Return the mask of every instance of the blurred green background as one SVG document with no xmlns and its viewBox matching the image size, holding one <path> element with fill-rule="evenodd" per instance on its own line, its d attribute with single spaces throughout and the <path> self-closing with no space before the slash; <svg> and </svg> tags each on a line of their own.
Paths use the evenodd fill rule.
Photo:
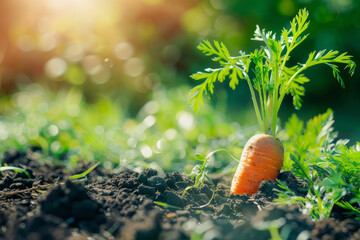
<svg viewBox="0 0 360 240">
<path fill-rule="evenodd" d="M 226 148 L 238 157 L 245 140 L 257 130 L 256 121 L 247 87 L 245 82 L 234 92 L 226 86 L 217 85 L 217 92 L 208 104 L 195 114 L 189 106 L 187 93 L 195 84 L 188 76 L 209 66 L 209 59 L 196 50 L 196 44 L 205 39 L 223 41 L 235 55 L 241 50 L 248 52 L 259 47 L 259 43 L 250 40 L 256 25 L 279 33 L 283 26 L 287 26 L 300 8 L 306 7 L 310 13 L 309 37 L 292 55 L 292 62 L 304 62 L 309 52 L 315 50 L 332 49 L 350 53 L 359 65 L 360 45 L 360 2 L 353 0 L 235 0 L 106 0 L 41 0 L 35 1 L 13 0 L 0 2 L 0 151 L 16 148 L 25 150 L 31 146 L 39 146 L 49 155 L 74 167 L 79 159 L 102 161 L 107 168 L 120 167 L 151 167 L 169 169 L 187 169 L 195 152 L 205 153 L 216 148 Z M 285 100 L 280 112 L 281 126 L 295 111 L 300 119 L 306 120 L 331 108 L 334 112 L 336 129 L 340 138 L 350 138 L 352 143 L 360 140 L 360 94 L 359 75 L 356 71 L 351 79 L 344 70 L 343 76 L 346 88 L 342 89 L 333 77 L 331 70 L 325 67 L 318 67 L 306 72 L 311 81 L 306 86 L 306 94 L 301 111 L 294 110 L 291 99 Z M 212 164 L 216 170 L 230 162 L 224 158 L 224 162 Z"/>
</svg>

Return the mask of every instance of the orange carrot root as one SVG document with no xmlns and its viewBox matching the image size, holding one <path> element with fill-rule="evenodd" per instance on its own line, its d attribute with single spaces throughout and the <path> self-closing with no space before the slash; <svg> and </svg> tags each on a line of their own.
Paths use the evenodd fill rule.
<svg viewBox="0 0 360 240">
<path fill-rule="evenodd" d="M 279 172 L 282 168 L 284 156 L 284 149 L 280 140 L 270 135 L 262 134 L 257 134 L 248 140 L 245 146 L 237 169 L 232 181 L 231 188 L 231 194 L 245 194 L 247 193 L 251 196 L 256 193 L 262 181 L 275 181 Z"/>
</svg>

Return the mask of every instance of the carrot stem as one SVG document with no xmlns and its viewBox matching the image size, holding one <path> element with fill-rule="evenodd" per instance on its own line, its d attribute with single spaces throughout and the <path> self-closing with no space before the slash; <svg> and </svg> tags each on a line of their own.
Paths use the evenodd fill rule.
<svg viewBox="0 0 360 240">
<path fill-rule="evenodd" d="M 267 95 L 265 87 L 263 85 L 262 89 L 263 93 L 262 91 L 263 98 L 264 114 L 264 128 L 267 132 L 269 128 L 269 122 L 268 122 L 269 120 L 268 119 L 269 115 L 267 99 Z M 262 76 L 262 80 L 264 83 L 264 76 Z"/>
<path fill-rule="evenodd" d="M 257 119 L 257 120 L 259 124 L 260 129 L 265 130 L 266 133 L 266 129 L 264 129 L 263 119 L 261 117 L 257 101 L 255 93 L 250 79 L 246 74 L 246 79 L 249 86 L 250 91 L 252 100 L 254 107 Z"/>
<path fill-rule="evenodd" d="M 275 70 L 273 75 L 274 77 L 274 82 L 273 101 L 273 107 L 272 116 L 271 131 L 271 135 L 274 136 L 275 136 L 276 132 L 277 121 L 278 109 L 279 109 L 278 104 L 278 98 L 279 78 L 278 68 L 276 65 Z"/>
<path fill-rule="evenodd" d="M 260 82 L 258 82 L 258 91 L 260 106 L 262 118 L 263 119 L 264 129 L 266 129 L 266 123 L 265 118 L 266 120 L 265 111 L 265 107 L 262 94 L 262 88 Z"/>
</svg>

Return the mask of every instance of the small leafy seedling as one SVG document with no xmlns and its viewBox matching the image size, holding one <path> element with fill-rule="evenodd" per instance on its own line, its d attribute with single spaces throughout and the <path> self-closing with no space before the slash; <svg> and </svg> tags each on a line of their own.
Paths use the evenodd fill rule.
<svg viewBox="0 0 360 240">
<path fill-rule="evenodd" d="M 238 161 L 233 155 L 226 150 L 224 149 L 218 149 L 209 153 L 204 157 L 202 154 L 198 153 L 195 155 L 197 160 L 202 162 L 202 164 L 200 165 L 195 165 L 192 170 L 191 175 L 190 175 L 192 180 L 194 180 L 194 185 L 186 187 L 182 195 L 182 197 L 184 197 L 187 191 L 194 188 L 198 188 L 200 185 L 204 183 L 205 179 L 209 179 L 208 180 L 211 184 L 213 189 L 212 193 L 212 197 L 210 198 L 209 202 L 203 205 L 198 207 L 198 208 L 202 208 L 208 206 L 211 202 L 214 197 L 215 193 L 215 185 L 212 180 L 208 175 L 206 168 L 207 163 L 210 158 L 216 153 L 221 152 L 221 151 L 226 153 L 233 159 L 237 161 Z"/>
<path fill-rule="evenodd" d="M 232 194 L 243 194 L 247 193 L 251 195 L 256 192 L 261 182 L 265 180 L 275 181 L 278 173 L 282 168 L 284 156 L 284 149 L 280 140 L 276 138 L 278 115 L 281 105 L 286 95 L 291 95 L 293 99 L 293 104 L 296 109 L 300 109 L 302 105 L 302 98 L 305 94 L 304 84 L 311 81 L 304 75 L 304 71 L 313 66 L 324 64 L 331 68 L 336 79 L 344 88 L 344 83 L 339 73 L 339 64 L 344 64 L 351 75 L 354 73 L 356 65 L 351 56 L 346 53 L 341 54 L 337 51 L 329 50 L 314 51 L 309 53 L 308 58 L 305 63 L 299 63 L 289 67 L 289 61 L 292 51 L 300 45 L 308 36 L 305 32 L 309 25 L 307 9 L 301 9 L 290 23 L 290 29 L 284 28 L 279 37 L 271 31 L 267 31 L 257 26 L 252 40 L 259 41 L 265 45 L 248 54 L 241 51 L 238 56 L 231 56 L 224 43 L 216 41 L 212 44 L 207 40 L 199 44 L 198 49 L 208 56 L 212 56 L 212 60 L 220 65 L 217 69 L 209 68 L 191 75 L 194 80 L 202 82 L 190 91 L 190 103 L 196 112 L 204 103 L 203 99 L 204 95 L 210 96 L 214 91 L 216 81 L 222 83 L 229 79 L 229 87 L 235 90 L 241 80 L 245 80 L 249 88 L 256 116 L 260 129 L 264 134 L 256 135 L 251 138 L 245 146 L 237 169 L 232 182 L 231 190 Z M 207 175 L 199 173 L 195 183 L 202 183 Z"/>
</svg>

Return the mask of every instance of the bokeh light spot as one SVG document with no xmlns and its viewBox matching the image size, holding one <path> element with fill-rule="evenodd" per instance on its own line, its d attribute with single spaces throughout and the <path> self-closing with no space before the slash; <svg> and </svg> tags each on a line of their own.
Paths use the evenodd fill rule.
<svg viewBox="0 0 360 240">
<path fill-rule="evenodd" d="M 148 158 L 152 157 L 153 152 L 151 148 L 148 145 L 144 144 L 140 147 L 140 151 L 144 158 Z"/>
<path fill-rule="evenodd" d="M 144 113 L 148 114 L 149 115 L 157 113 L 159 110 L 159 104 L 155 101 L 150 101 L 146 103 L 143 108 Z"/>
<path fill-rule="evenodd" d="M 178 133 L 176 129 L 172 128 L 168 129 L 164 132 L 165 139 L 166 138 L 168 140 L 174 140 L 177 136 Z"/>
<path fill-rule="evenodd" d="M 58 123 L 59 128 L 63 130 L 66 130 L 70 128 L 71 126 L 69 122 L 65 120 L 60 120 Z"/>
<path fill-rule="evenodd" d="M 48 32 L 50 33 L 46 33 L 40 36 L 38 44 L 39 44 L 40 51 L 41 50 L 47 52 L 45 51 L 50 51 L 54 49 L 57 45 L 57 38 L 55 33 L 53 32 Z"/>
<path fill-rule="evenodd" d="M 194 118 L 192 114 L 188 112 L 183 111 L 179 111 L 176 116 L 177 120 L 180 127 L 186 130 L 189 130 L 193 128 L 194 126 Z"/>
<path fill-rule="evenodd" d="M 117 58 L 121 60 L 127 60 L 131 58 L 133 56 L 134 50 L 133 46 L 130 43 L 126 42 L 121 42 L 116 45 L 114 49 L 114 53 L 116 57 Z"/>
<path fill-rule="evenodd" d="M 96 134 L 101 135 L 103 135 L 105 132 L 105 130 L 103 126 L 99 125 L 97 125 L 94 130 Z"/>
<path fill-rule="evenodd" d="M 98 56 L 94 55 L 91 55 L 84 57 L 83 62 L 83 67 L 87 74 L 88 73 L 90 75 L 95 75 L 99 73 L 101 71 L 102 67 L 102 62 Z"/>
<path fill-rule="evenodd" d="M 166 142 L 166 140 L 162 138 L 163 139 L 158 140 L 156 144 L 156 145 L 159 150 L 163 150 L 165 146 Z"/>
<path fill-rule="evenodd" d="M 110 74 L 109 70 L 101 66 L 100 71 L 95 74 L 91 76 L 90 80 L 96 84 L 103 84 L 107 82 L 110 78 L 111 74 Z"/>
<path fill-rule="evenodd" d="M 61 58 L 52 58 L 46 63 L 44 67 L 45 73 L 49 78 L 55 78 L 59 77 L 65 73 L 67 68 L 67 63 Z"/>
<path fill-rule="evenodd" d="M 52 152 L 58 152 L 59 151 L 61 147 L 61 143 L 59 141 L 55 141 L 51 144 L 50 148 Z"/>
<path fill-rule="evenodd" d="M 58 135 L 59 131 L 58 127 L 54 125 L 50 125 L 48 129 L 50 135 L 53 136 L 53 137 Z"/>
<path fill-rule="evenodd" d="M 82 44 L 76 43 L 77 44 L 72 44 L 67 47 L 64 52 L 64 56 L 68 61 L 73 62 L 78 62 L 82 60 L 84 56 L 85 52 L 84 48 Z"/>
<path fill-rule="evenodd" d="M 132 77 L 134 77 L 138 76 L 142 74 L 145 68 L 143 63 L 141 59 L 139 58 L 132 58 L 128 60 L 127 60 L 124 65 L 125 71 L 126 74 Z"/>
<path fill-rule="evenodd" d="M 130 137 L 127 141 L 128 146 L 134 148 L 135 148 L 137 144 L 137 139 L 133 137 Z"/>
<path fill-rule="evenodd" d="M 21 94 L 15 95 L 15 101 L 17 106 L 21 106 L 21 107 L 25 108 L 25 109 L 30 107 L 32 103 L 32 99 L 30 95 L 23 93 L 25 94 Z"/>
<path fill-rule="evenodd" d="M 200 34 L 201 35 L 206 35 L 208 32 L 210 24 L 209 18 L 205 14 L 202 10 L 201 8 L 194 8 L 189 10 L 183 15 L 182 22 L 183 26 L 189 31 L 195 32 Z"/>
<path fill-rule="evenodd" d="M 112 169 L 113 165 L 111 161 L 105 161 L 104 164 L 104 168 L 109 170 Z"/>
<path fill-rule="evenodd" d="M 122 127 L 124 131 L 124 132 L 130 135 L 132 135 L 135 131 L 137 127 L 137 123 L 132 119 L 127 119 L 124 123 Z"/>
<path fill-rule="evenodd" d="M 156 118 L 152 115 L 150 115 L 146 117 L 143 122 L 144 122 L 145 126 L 149 127 L 153 126 L 156 122 Z"/>
</svg>

